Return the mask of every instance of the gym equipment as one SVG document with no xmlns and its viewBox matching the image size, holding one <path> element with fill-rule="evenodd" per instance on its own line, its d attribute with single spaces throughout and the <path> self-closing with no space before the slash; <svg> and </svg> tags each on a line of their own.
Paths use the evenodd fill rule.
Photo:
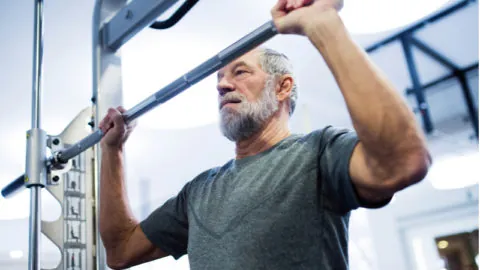
<svg viewBox="0 0 480 270">
<path fill-rule="evenodd" d="M 98 227 L 94 217 L 98 215 L 99 161 L 101 157 L 96 145 L 103 137 L 103 132 L 97 128 L 90 134 L 76 143 L 64 143 L 72 137 L 50 136 L 41 129 L 41 97 L 43 38 L 43 0 L 35 0 L 32 108 L 32 127 L 27 133 L 26 172 L 1 190 L 3 197 L 11 196 L 23 187 L 29 188 L 31 193 L 30 210 L 29 254 L 29 269 L 35 270 L 40 268 L 39 248 L 39 240 L 42 224 L 46 233 L 62 251 L 63 259 L 57 269 L 69 269 L 72 263 L 77 264 L 75 269 L 105 269 L 105 258 L 100 246 L 101 240 L 94 228 Z M 92 26 L 93 44 L 93 95 L 92 99 L 93 105 L 90 112 L 95 127 L 108 108 L 121 103 L 121 59 L 118 49 L 142 29 L 149 26 L 155 29 L 164 29 L 176 24 L 199 0 L 187 0 L 167 21 L 155 22 L 158 17 L 173 6 L 179 0 L 135 0 L 128 3 L 124 0 L 96 0 L 94 9 Z M 239 40 L 127 111 L 123 115 L 127 124 L 159 105 L 169 100 L 226 65 L 230 62 L 273 37 L 278 33 L 273 21 L 269 21 Z M 61 202 L 64 215 L 55 225 L 41 223 L 40 210 L 40 190 L 45 187 Z M 94 165 L 81 168 L 85 174 L 83 178 L 91 179 L 83 183 L 84 193 L 73 193 L 84 199 L 91 198 L 90 202 L 82 204 L 64 199 L 72 194 L 70 189 L 80 187 L 81 183 L 59 185 L 58 181 L 72 173 L 71 164 L 89 164 L 83 159 L 87 156 L 95 160 Z M 80 229 L 76 231 L 66 220 L 69 215 L 74 219 L 80 217 L 80 213 L 85 213 L 84 219 L 89 221 L 78 226 L 87 234 L 80 234 Z M 88 256 L 95 251 L 95 262 L 81 258 L 83 253 Z M 46 156 L 47 146 L 51 147 L 54 152 L 51 156 Z M 81 212 L 81 205 L 95 210 Z M 64 239 L 57 235 L 61 226 Z M 59 169 L 66 165 L 71 170 Z M 74 204 L 80 205 L 78 209 L 72 208 Z M 63 185 L 63 194 L 59 191 Z M 78 262 L 84 262 L 79 267 Z"/>
<path fill-rule="evenodd" d="M 61 251 L 62 256 L 59 265 L 55 268 L 56 270 L 67 269 L 95 269 L 95 257 L 87 255 L 95 253 L 96 240 L 94 236 L 95 228 L 95 219 L 93 214 L 95 198 L 95 181 L 93 172 L 94 170 L 92 161 L 96 155 L 92 147 L 66 162 L 61 170 L 52 170 L 50 175 L 47 180 L 46 188 L 62 206 L 62 213 L 58 220 L 51 222 L 42 221 L 41 226 L 41 232 L 54 243 Z M 85 128 L 85 124 L 91 116 L 91 108 L 89 107 L 81 111 L 59 136 L 49 136 L 47 140 L 47 146 L 54 151 L 62 149 L 71 145 L 80 139 L 88 135 L 89 131 Z"/>
</svg>

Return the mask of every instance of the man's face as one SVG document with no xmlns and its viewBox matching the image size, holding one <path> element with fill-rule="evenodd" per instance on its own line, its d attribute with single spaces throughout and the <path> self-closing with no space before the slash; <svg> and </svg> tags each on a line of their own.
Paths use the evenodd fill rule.
<svg viewBox="0 0 480 270">
<path fill-rule="evenodd" d="M 220 122 L 222 132 L 227 138 L 233 141 L 237 141 L 245 139 L 249 137 L 259 130 L 265 123 L 278 109 L 278 103 L 275 93 L 275 82 L 272 76 L 263 71 L 260 64 L 258 51 L 255 50 L 248 53 L 221 69 L 217 74 L 218 78 L 217 89 L 219 93 L 219 98 Z"/>
</svg>

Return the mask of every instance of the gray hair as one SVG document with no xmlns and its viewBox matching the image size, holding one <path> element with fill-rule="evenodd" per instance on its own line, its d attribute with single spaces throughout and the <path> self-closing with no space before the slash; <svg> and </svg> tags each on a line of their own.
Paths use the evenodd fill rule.
<svg viewBox="0 0 480 270">
<path fill-rule="evenodd" d="M 277 76 L 281 76 L 287 74 L 291 75 L 294 79 L 293 80 L 293 85 L 289 99 L 290 108 L 289 109 L 289 114 L 292 115 L 295 109 L 298 96 L 298 91 L 297 84 L 295 78 L 293 74 L 293 66 L 287 56 L 281 53 L 269 48 L 263 47 L 259 47 L 260 55 L 259 59 L 262 69 L 266 72 L 271 75 Z"/>
</svg>

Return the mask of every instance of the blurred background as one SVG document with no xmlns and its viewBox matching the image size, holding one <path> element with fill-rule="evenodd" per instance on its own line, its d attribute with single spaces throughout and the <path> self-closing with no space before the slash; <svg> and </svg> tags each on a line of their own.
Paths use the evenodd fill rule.
<svg viewBox="0 0 480 270">
<path fill-rule="evenodd" d="M 478 269 L 478 200 L 480 172 L 480 161 L 478 139 L 478 64 L 479 38 L 477 1 L 443 0 L 402 1 L 345 0 L 345 7 L 341 14 L 354 40 L 369 53 L 372 60 L 390 80 L 415 113 L 420 127 L 424 130 L 434 161 L 431 171 L 422 182 L 398 193 L 388 206 L 375 210 L 360 209 L 353 212 L 350 227 L 350 261 L 352 270 L 380 269 L 407 270 Z M 139 119 L 139 125 L 126 145 L 128 193 L 132 210 L 140 220 L 180 190 L 183 185 L 205 169 L 222 164 L 234 156 L 234 145 L 222 136 L 218 127 L 217 94 L 213 75 L 162 106 L 155 109 Z M 162 31 L 146 28 L 121 48 L 125 107 L 128 109 L 270 19 L 270 10 L 276 0 L 257 1 L 253 0 L 235 1 L 202 0 L 174 27 Z M 94 0 L 72 1 L 45 0 L 43 127 L 50 135 L 59 134 L 82 109 L 91 105 L 91 22 Z M 25 171 L 25 131 L 30 129 L 33 31 L 33 0 L 1 1 L 0 14 L 0 125 L 0 184 L 1 188 Z M 294 63 L 299 83 L 299 99 L 296 111 L 291 120 L 291 130 L 295 133 L 305 133 L 330 125 L 353 128 L 337 84 L 322 58 L 306 38 L 295 36 L 278 36 L 264 44 L 285 53 Z M 29 193 L 25 191 L 8 200 L 0 198 L 0 269 L 26 269 L 28 257 L 28 235 Z M 45 236 L 40 244 L 43 268 L 53 268 L 59 263 L 60 253 Z M 170 257 L 139 266 L 133 269 L 190 269 L 185 255 L 177 262 Z M 42 213 L 44 219 L 55 220 L 60 214 L 60 208 L 48 193 L 44 191 Z M 411 77 L 414 70 L 419 77 Z M 415 83 L 421 88 L 415 91 Z"/>
</svg>

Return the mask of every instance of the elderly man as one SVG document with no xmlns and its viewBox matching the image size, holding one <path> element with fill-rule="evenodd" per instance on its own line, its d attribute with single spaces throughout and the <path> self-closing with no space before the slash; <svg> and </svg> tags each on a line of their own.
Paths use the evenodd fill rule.
<svg viewBox="0 0 480 270">
<path fill-rule="evenodd" d="M 305 35 L 322 56 L 333 73 L 348 107 L 355 131 L 350 131 L 329 126 L 305 135 L 291 134 L 288 128 L 289 117 L 294 112 L 297 89 L 288 60 L 284 55 L 265 48 L 258 48 L 233 61 L 218 72 L 218 90 L 222 133 L 236 144 L 236 157 L 221 166 L 204 171 L 185 185 L 177 195 L 166 202 L 141 222 L 136 221 L 128 206 L 125 189 L 122 154 L 124 144 L 133 127 L 125 126 L 121 116 L 124 108 L 110 109 L 100 126 L 106 134 L 101 143 L 102 149 L 100 218 L 100 231 L 106 249 L 108 265 L 113 268 L 124 268 L 171 255 L 177 259 L 188 253 L 191 269 L 348 269 L 348 224 L 350 211 L 359 207 L 374 208 L 385 206 L 396 192 L 422 180 L 426 174 L 431 161 L 424 140 L 411 111 L 391 85 L 372 64 L 365 53 L 350 38 L 338 14 L 342 2 L 333 0 L 306 1 L 280 0 L 272 10 L 273 19 L 280 33 Z"/>
</svg>

